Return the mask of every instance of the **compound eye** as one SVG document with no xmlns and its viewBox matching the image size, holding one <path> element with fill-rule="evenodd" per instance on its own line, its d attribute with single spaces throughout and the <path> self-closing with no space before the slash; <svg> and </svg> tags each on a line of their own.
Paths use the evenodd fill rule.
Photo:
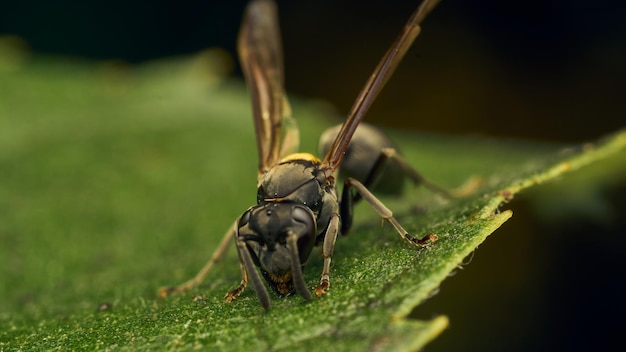
<svg viewBox="0 0 626 352">
<path fill-rule="evenodd" d="M 247 225 L 250 219 L 251 215 L 251 209 L 248 209 L 239 219 L 238 223 L 238 227 L 240 228 Z"/>
<path fill-rule="evenodd" d="M 302 206 L 295 206 L 292 210 L 292 218 L 294 222 L 304 225 L 304 229 L 297 234 L 298 239 L 297 244 L 301 263 L 305 262 L 309 256 L 315 244 L 316 238 L 316 224 L 314 216 L 310 209 Z"/>
<path fill-rule="evenodd" d="M 295 220 L 301 223 L 305 223 L 306 224 L 313 220 L 310 211 L 308 211 L 304 208 L 299 206 L 295 206 L 292 210 L 292 215 L 294 219 Z"/>
<path fill-rule="evenodd" d="M 299 206 L 295 206 L 292 211 L 293 218 L 296 222 L 304 224 L 307 227 L 303 233 L 309 235 L 315 235 L 315 229 L 316 225 L 315 220 L 311 211 L 307 208 Z"/>
</svg>

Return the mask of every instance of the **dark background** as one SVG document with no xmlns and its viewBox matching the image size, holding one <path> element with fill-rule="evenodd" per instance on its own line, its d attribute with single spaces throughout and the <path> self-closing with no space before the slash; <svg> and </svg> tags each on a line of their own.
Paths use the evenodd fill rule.
<svg viewBox="0 0 626 352">
<path fill-rule="evenodd" d="M 572 143 L 588 141 L 625 126 L 626 28 L 624 5 L 616 1 L 547 0 L 538 2 L 472 1 L 443 1 L 424 23 L 423 32 L 366 118 L 388 127 L 458 134 L 479 134 Z M 535 218 L 531 204 L 522 197 L 509 205 L 516 215 L 478 250 L 470 265 L 442 285 L 441 292 L 414 313 L 422 318 L 439 312 L 451 316 L 451 328 L 428 348 L 432 350 L 544 350 L 612 347 L 624 333 L 624 302 L 624 181 L 619 187 L 606 190 L 605 198 L 616 212 L 610 221 L 601 221 L 586 214 L 574 214 L 565 221 L 553 222 Z M 37 1 L 6 2 L 0 11 L 0 34 L 14 34 L 25 40 L 33 52 L 105 60 L 119 60 L 134 64 L 168 56 L 194 53 L 209 47 L 222 47 L 235 58 L 235 42 L 245 1 L 155 1 L 148 3 L 129 1 Z M 344 115 L 371 71 L 414 8 L 418 1 L 316 1 L 279 1 L 285 51 L 286 88 L 290 94 L 327 100 Z"/>
<path fill-rule="evenodd" d="M 626 66 L 626 23 L 623 19 L 624 6 L 615 1 L 551 0 L 535 2 L 472 1 L 443 1 L 425 22 L 423 33 L 367 117 L 388 126 L 451 133 L 478 133 L 559 141 L 580 141 L 594 138 L 624 125 Z M 34 52 L 68 55 L 105 60 L 119 60 L 136 63 L 161 57 L 195 52 L 210 47 L 222 47 L 235 57 L 235 42 L 245 1 L 155 1 L 148 3 L 132 1 L 39 1 L 6 2 L 0 12 L 0 33 L 18 35 L 27 41 Z M 279 1 L 284 39 L 287 89 L 291 94 L 326 99 L 345 113 L 373 68 L 414 8 L 417 1 L 388 0 L 382 1 L 319 1 Z"/>
</svg>

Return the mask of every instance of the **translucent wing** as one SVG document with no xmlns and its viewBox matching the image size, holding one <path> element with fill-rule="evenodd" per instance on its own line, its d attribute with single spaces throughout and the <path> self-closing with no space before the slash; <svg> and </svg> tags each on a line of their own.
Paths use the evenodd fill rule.
<svg viewBox="0 0 626 352">
<path fill-rule="evenodd" d="M 290 115 L 290 109 L 284 96 L 283 81 L 283 64 L 282 51 L 276 6 L 272 1 L 264 0 L 257 0 L 251 2 L 246 9 L 238 41 L 238 52 L 243 72 L 246 78 L 252 99 L 253 113 L 259 160 L 258 171 L 260 177 L 279 160 L 283 151 L 281 146 L 283 138 L 288 142 L 284 149 L 297 148 L 297 130 L 290 116 L 285 116 L 287 127 L 283 133 L 283 114 Z"/>
<path fill-rule="evenodd" d="M 395 70 L 398 64 L 402 59 L 406 52 L 420 32 L 420 25 L 429 12 L 433 9 L 440 0 L 424 0 L 420 5 L 413 13 L 400 34 L 386 53 L 361 91 L 340 131 L 324 159 L 322 167 L 333 171 L 338 168 L 349 143 L 358 125 L 376 97 Z"/>
<path fill-rule="evenodd" d="M 291 113 L 291 109 L 289 105 L 288 101 L 285 97 L 283 100 L 283 115 L 281 129 L 282 127 L 283 133 L 282 142 L 280 156 L 281 158 L 290 154 L 298 152 L 299 148 L 300 137 L 299 130 L 296 120 L 292 117 Z"/>
</svg>

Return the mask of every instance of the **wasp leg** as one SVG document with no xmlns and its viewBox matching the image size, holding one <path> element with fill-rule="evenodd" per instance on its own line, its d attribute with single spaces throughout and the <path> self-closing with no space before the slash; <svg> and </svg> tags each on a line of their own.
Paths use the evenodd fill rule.
<svg viewBox="0 0 626 352">
<path fill-rule="evenodd" d="M 360 193 L 353 194 L 350 190 L 346 179 L 342 193 L 341 201 L 339 205 L 340 207 L 341 229 L 341 234 L 344 236 L 348 234 L 353 222 L 353 208 L 355 203 L 361 199 Z"/>
<path fill-rule="evenodd" d="M 350 198 L 351 187 L 354 187 L 363 199 L 369 203 L 379 215 L 392 224 L 401 237 L 415 245 L 422 247 L 426 246 L 437 240 L 437 236 L 434 234 L 430 234 L 420 239 L 416 238 L 408 233 L 393 216 L 393 212 L 389 209 L 368 190 L 362 183 L 355 179 L 351 178 L 346 178 L 341 200 Z M 341 206 L 342 212 L 344 209 L 343 203 Z M 350 217 L 352 212 L 350 211 L 347 217 Z M 351 219 L 345 219 L 350 222 L 351 222 Z"/>
<path fill-rule="evenodd" d="M 322 255 L 324 259 L 322 275 L 321 277 L 319 286 L 315 290 L 316 296 L 320 297 L 330 288 L 330 266 L 336 240 L 339 230 L 339 223 L 340 217 L 336 214 L 332 214 L 325 235 L 322 251 Z"/>
<path fill-rule="evenodd" d="M 411 180 L 416 185 L 422 185 L 424 186 L 434 193 L 448 199 L 451 199 L 464 197 L 474 192 L 480 187 L 481 181 L 478 177 L 473 177 L 468 180 L 462 185 L 456 189 L 450 190 L 441 187 L 431 182 L 425 178 L 400 155 L 395 148 L 381 148 L 381 152 L 374 166 L 363 184 L 369 188 L 370 186 L 369 182 L 375 181 L 377 174 L 381 172 L 387 160 L 392 159 L 396 161 L 403 171 Z"/>
<path fill-rule="evenodd" d="M 387 159 L 394 159 L 415 185 L 423 185 L 431 191 L 442 196 L 446 198 L 451 199 L 455 197 L 451 192 L 429 181 L 425 178 L 414 168 L 393 148 L 382 148 L 379 160 L 382 158 Z"/>
<path fill-rule="evenodd" d="M 191 279 L 179 285 L 171 287 L 163 287 L 158 290 L 158 297 L 164 298 L 173 294 L 182 293 L 200 285 L 210 270 L 211 270 L 215 263 L 221 260 L 227 249 L 230 242 L 236 233 L 236 228 L 234 227 L 225 234 L 218 247 L 210 258 L 199 272 Z"/>
<path fill-rule="evenodd" d="M 242 275 L 242 279 L 240 285 L 236 288 L 230 291 L 225 295 L 224 300 L 227 304 L 231 302 L 242 293 L 247 286 L 248 282 L 248 278 L 246 269 L 243 262 L 242 262 L 240 258 L 240 267 Z"/>
<path fill-rule="evenodd" d="M 270 305 L 270 300 L 269 295 L 256 269 L 248 248 L 245 241 L 237 240 L 237 248 L 240 258 L 240 263 L 242 274 L 242 281 L 238 287 L 228 293 L 225 297 L 225 302 L 231 302 L 242 293 L 247 285 L 249 276 L 253 287 L 261 304 L 265 309 L 269 309 Z"/>
</svg>

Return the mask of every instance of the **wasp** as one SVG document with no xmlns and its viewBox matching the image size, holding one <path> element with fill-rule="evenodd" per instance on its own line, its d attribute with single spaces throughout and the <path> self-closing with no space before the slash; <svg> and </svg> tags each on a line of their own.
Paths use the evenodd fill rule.
<svg viewBox="0 0 626 352">
<path fill-rule="evenodd" d="M 270 306 L 270 297 L 263 279 L 277 295 L 286 296 L 295 293 L 309 301 L 313 297 L 304 279 L 302 268 L 315 246 L 321 245 L 323 267 L 319 284 L 313 291 L 316 296 L 323 296 L 330 289 L 330 268 L 335 242 L 339 234 L 347 234 L 352 224 L 353 205 L 363 199 L 385 220 L 391 224 L 402 238 L 419 247 L 427 246 L 438 239 L 434 233 L 419 239 L 408 233 L 394 217 L 392 212 L 369 190 L 375 186 L 388 192 L 398 192 L 404 177 L 408 176 L 411 180 L 447 197 L 453 197 L 451 193 L 427 181 L 398 154 L 394 145 L 381 131 L 360 122 L 420 31 L 420 24 L 439 1 L 424 0 L 412 14 L 401 32 L 377 66 L 358 96 L 344 123 L 325 132 L 320 144 L 324 159 L 319 159 L 310 153 L 292 153 L 298 148 L 299 138 L 283 88 L 282 50 L 275 3 L 269 0 L 254 0 L 247 6 L 238 40 L 238 54 L 251 96 L 258 153 L 257 204 L 249 208 L 235 221 L 234 225 L 226 234 L 210 259 L 195 277 L 181 285 L 161 289 L 158 294 L 163 297 L 173 293 L 185 291 L 200 284 L 216 262 L 220 260 L 234 239 L 239 259 L 242 278 L 240 285 L 225 295 L 225 302 L 232 302 L 251 283 L 262 306 L 267 310 Z M 345 176 L 340 197 L 337 188 L 340 165 Z M 389 177 L 397 179 L 390 182 Z"/>
</svg>

